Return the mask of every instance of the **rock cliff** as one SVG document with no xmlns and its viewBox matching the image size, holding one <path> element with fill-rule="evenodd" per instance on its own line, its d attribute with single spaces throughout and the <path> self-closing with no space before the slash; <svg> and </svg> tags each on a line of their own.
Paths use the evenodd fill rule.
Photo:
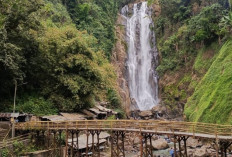
<svg viewBox="0 0 232 157">
<path fill-rule="evenodd" d="M 131 109 L 130 107 L 131 105 L 130 95 L 128 85 L 126 78 L 126 68 L 125 64 L 127 57 L 127 46 L 125 36 L 125 28 L 123 24 L 125 22 L 121 15 L 118 15 L 118 17 L 116 25 L 116 38 L 117 40 L 114 48 L 113 51 L 111 60 L 116 70 L 117 78 L 118 90 L 119 96 L 120 94 L 123 109 L 125 110 L 128 115 Z"/>
</svg>

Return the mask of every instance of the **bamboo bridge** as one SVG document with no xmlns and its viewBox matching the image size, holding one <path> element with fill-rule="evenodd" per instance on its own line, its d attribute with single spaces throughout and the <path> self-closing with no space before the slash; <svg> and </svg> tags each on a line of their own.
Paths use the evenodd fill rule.
<svg viewBox="0 0 232 157">
<path fill-rule="evenodd" d="M 216 146 L 216 156 L 227 156 L 228 149 L 232 143 L 232 125 L 222 125 L 203 123 L 168 121 L 142 120 L 81 120 L 79 121 L 58 121 L 54 122 L 46 121 L 40 121 L 21 123 L 16 123 L 16 131 L 20 133 L 24 132 L 27 133 L 35 133 L 35 137 L 40 138 L 45 136 L 50 137 L 51 133 L 53 138 L 46 138 L 48 141 L 48 149 L 54 149 L 60 147 L 62 144 L 61 139 L 62 133 L 65 133 L 65 156 L 88 156 L 89 152 L 93 152 L 90 156 L 100 157 L 100 153 L 99 134 L 103 131 L 108 131 L 111 135 L 110 139 L 111 141 L 111 157 L 125 157 L 124 140 L 125 142 L 126 134 L 127 133 L 135 132 L 139 134 L 140 140 L 140 157 L 153 157 L 152 136 L 165 135 L 169 137 L 174 139 L 174 148 L 175 156 L 179 156 L 181 157 L 188 156 L 187 151 L 186 140 L 190 137 L 206 140 L 213 142 Z M 81 133 L 85 133 L 87 136 L 87 140 L 86 149 L 84 155 L 79 152 L 78 145 L 78 137 Z M 88 136 L 92 136 L 91 148 L 89 143 Z M 95 142 L 94 140 L 94 136 L 97 137 Z M 68 141 L 71 137 L 71 142 L 69 143 Z"/>
</svg>

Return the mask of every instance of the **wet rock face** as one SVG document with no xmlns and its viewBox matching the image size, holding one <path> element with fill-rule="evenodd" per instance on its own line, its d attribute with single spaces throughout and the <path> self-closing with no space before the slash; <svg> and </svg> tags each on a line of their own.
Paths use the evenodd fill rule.
<svg viewBox="0 0 232 157">
<path fill-rule="evenodd" d="M 149 120 L 153 119 L 154 120 L 164 120 L 169 119 L 168 115 L 167 114 L 167 109 L 166 107 L 161 105 L 158 105 L 154 107 L 151 110 L 141 111 L 137 108 L 138 109 L 134 108 L 135 109 L 130 112 L 130 114 L 131 119 L 136 119 Z M 136 106 L 137 105 L 135 101 L 132 99 L 131 103 Z"/>
<path fill-rule="evenodd" d="M 121 98 L 123 108 L 127 113 L 127 115 L 130 111 L 131 102 L 130 97 L 128 85 L 126 77 L 126 65 L 125 63 L 127 59 L 127 55 L 126 50 L 127 48 L 125 36 L 125 31 L 123 27 L 120 26 L 125 25 L 126 22 L 124 18 L 121 18 L 123 17 L 119 15 L 118 17 L 116 31 L 117 42 L 116 43 L 112 53 L 113 54 L 111 60 L 112 60 L 112 64 L 114 65 L 117 76 L 117 82 L 118 92 Z"/>
</svg>

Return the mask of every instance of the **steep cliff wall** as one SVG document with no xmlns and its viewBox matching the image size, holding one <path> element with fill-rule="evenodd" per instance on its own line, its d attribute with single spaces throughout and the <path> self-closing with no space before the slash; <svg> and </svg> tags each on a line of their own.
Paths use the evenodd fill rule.
<svg viewBox="0 0 232 157">
<path fill-rule="evenodd" d="M 127 46 L 125 36 L 125 29 L 124 25 L 125 19 L 122 18 L 121 15 L 118 15 L 118 18 L 116 24 L 116 43 L 114 48 L 113 51 L 111 61 L 112 59 L 112 64 L 113 64 L 116 70 L 117 78 L 118 92 L 121 98 L 122 106 L 126 112 L 128 115 L 131 109 L 131 103 L 128 85 L 126 78 L 126 65 L 125 65 L 127 57 Z"/>
</svg>

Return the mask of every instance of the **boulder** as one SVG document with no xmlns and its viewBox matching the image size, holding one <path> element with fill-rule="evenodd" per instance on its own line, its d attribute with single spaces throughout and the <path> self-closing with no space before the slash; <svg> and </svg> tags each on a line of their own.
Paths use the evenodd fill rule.
<svg viewBox="0 0 232 157">
<path fill-rule="evenodd" d="M 158 137 L 156 136 L 152 136 L 152 140 L 155 140 L 153 141 L 158 140 Z"/>
<path fill-rule="evenodd" d="M 169 146 L 166 140 L 165 140 L 161 138 L 152 142 L 153 149 L 157 150 L 161 150 L 169 148 Z"/>
<path fill-rule="evenodd" d="M 132 151 L 133 149 L 133 147 L 131 146 L 125 146 L 125 151 Z"/>
<path fill-rule="evenodd" d="M 148 110 L 149 111 L 141 111 L 139 114 L 139 116 L 143 118 L 148 117 L 152 117 L 153 116 L 152 111 Z"/>
<path fill-rule="evenodd" d="M 210 155 L 216 154 L 216 150 L 211 148 L 209 149 L 207 149 L 207 153 Z"/>
<path fill-rule="evenodd" d="M 191 148 L 195 148 L 200 147 L 203 145 L 202 142 L 197 139 L 195 139 L 191 137 L 187 140 L 187 146 Z"/>
<path fill-rule="evenodd" d="M 141 141 L 139 137 L 135 137 L 133 143 L 135 145 L 140 144 Z"/>
<path fill-rule="evenodd" d="M 204 157 L 208 156 L 208 154 L 205 147 L 203 147 L 195 149 L 195 151 L 193 155 L 195 157 Z"/>
<path fill-rule="evenodd" d="M 152 109 L 152 113 L 157 116 L 156 117 L 156 118 L 160 118 L 164 116 L 166 112 L 166 110 L 167 110 L 165 106 L 159 104 L 159 105 L 154 106 Z"/>
<path fill-rule="evenodd" d="M 160 110 L 160 105 L 157 105 L 153 107 L 152 110 L 154 112 L 159 112 Z"/>
<path fill-rule="evenodd" d="M 193 156 L 193 155 L 195 151 L 194 149 L 187 149 L 187 152 L 188 156 Z"/>
</svg>

